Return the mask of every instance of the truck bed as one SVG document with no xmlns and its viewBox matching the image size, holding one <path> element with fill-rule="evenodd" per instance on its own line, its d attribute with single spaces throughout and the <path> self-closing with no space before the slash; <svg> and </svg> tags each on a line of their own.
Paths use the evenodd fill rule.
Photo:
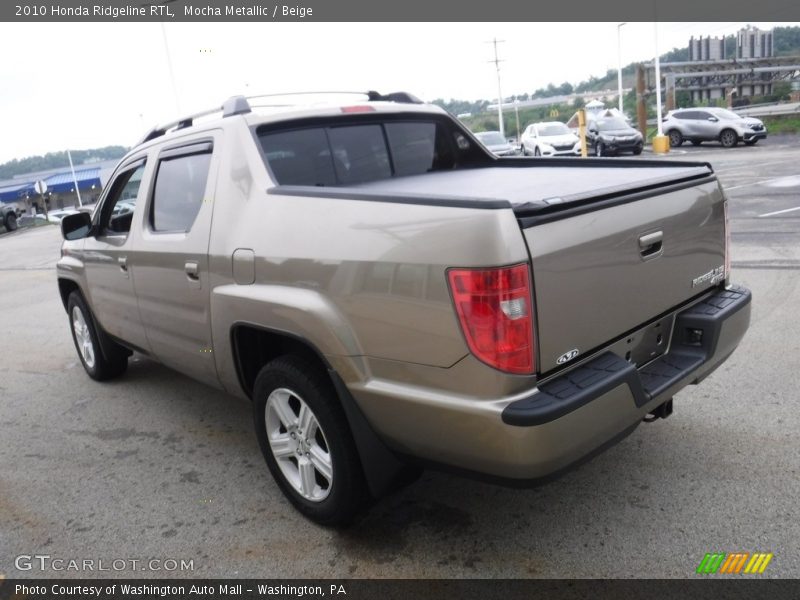
<svg viewBox="0 0 800 600">
<path fill-rule="evenodd" d="M 456 197 L 462 200 L 508 202 L 518 213 L 533 214 L 546 210 L 556 204 L 561 205 L 587 199 L 632 192 L 643 188 L 650 189 L 664 185 L 703 178 L 713 174 L 713 169 L 706 163 L 689 162 L 628 160 L 612 162 L 606 159 L 512 159 L 498 160 L 498 166 L 436 172 L 358 184 L 349 188 L 378 195 L 421 197 Z"/>
</svg>

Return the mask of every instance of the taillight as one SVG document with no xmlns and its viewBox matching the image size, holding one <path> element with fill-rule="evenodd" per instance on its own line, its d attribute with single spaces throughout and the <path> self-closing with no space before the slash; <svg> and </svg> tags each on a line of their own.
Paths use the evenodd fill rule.
<svg viewBox="0 0 800 600">
<path fill-rule="evenodd" d="M 492 269 L 448 269 L 448 279 L 459 321 L 470 351 L 480 360 L 497 369 L 512 373 L 532 373 L 534 364 L 534 345 L 532 321 L 531 288 L 527 263 L 516 266 Z"/>
<path fill-rule="evenodd" d="M 727 285 L 731 271 L 731 264 L 730 243 L 731 235 L 728 204 L 727 200 L 723 202 L 725 235 L 725 257 L 724 264 L 725 274 L 724 272 L 725 282 Z"/>
</svg>

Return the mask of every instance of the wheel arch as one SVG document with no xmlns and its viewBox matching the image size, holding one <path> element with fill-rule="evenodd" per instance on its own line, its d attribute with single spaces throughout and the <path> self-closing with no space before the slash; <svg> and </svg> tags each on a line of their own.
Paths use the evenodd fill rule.
<svg viewBox="0 0 800 600">
<path fill-rule="evenodd" d="M 68 311 L 68 298 L 73 291 L 77 291 L 83 298 L 86 302 L 86 296 L 81 289 L 78 283 L 71 279 L 60 277 L 58 279 L 58 285 L 60 296 L 62 300 L 62 304 L 65 310 Z"/>
<path fill-rule="evenodd" d="M 294 354 L 312 362 L 324 370 L 341 405 L 353 436 L 368 486 L 373 497 L 378 498 L 395 488 L 407 475 L 409 467 L 387 447 L 368 421 L 342 379 L 323 354 L 310 340 L 294 333 L 246 322 L 236 322 L 231 326 L 230 339 L 234 362 L 242 389 L 252 401 L 254 379 L 262 366 L 270 360 L 286 354 Z"/>
</svg>

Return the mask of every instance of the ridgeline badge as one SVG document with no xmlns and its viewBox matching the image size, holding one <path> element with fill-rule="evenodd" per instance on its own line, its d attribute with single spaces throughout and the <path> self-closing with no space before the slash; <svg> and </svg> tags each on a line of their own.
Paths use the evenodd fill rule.
<svg viewBox="0 0 800 600">
<path fill-rule="evenodd" d="M 712 286 L 723 281 L 725 277 L 725 267 L 722 265 L 692 280 L 692 286 L 693 288 L 706 282 L 710 282 Z"/>
</svg>

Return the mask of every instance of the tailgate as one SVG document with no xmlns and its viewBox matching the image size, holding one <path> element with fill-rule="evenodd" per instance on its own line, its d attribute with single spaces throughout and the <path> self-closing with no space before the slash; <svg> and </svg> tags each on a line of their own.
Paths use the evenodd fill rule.
<svg viewBox="0 0 800 600">
<path fill-rule="evenodd" d="M 617 338 L 719 283 L 725 262 L 725 220 L 722 194 L 716 180 L 707 180 L 696 185 L 624 202 L 602 202 L 593 210 L 536 220 L 523 230 L 531 256 L 537 321 L 539 370 L 545 372 L 557 367 L 559 358 L 577 349 L 578 357 Z"/>
</svg>

